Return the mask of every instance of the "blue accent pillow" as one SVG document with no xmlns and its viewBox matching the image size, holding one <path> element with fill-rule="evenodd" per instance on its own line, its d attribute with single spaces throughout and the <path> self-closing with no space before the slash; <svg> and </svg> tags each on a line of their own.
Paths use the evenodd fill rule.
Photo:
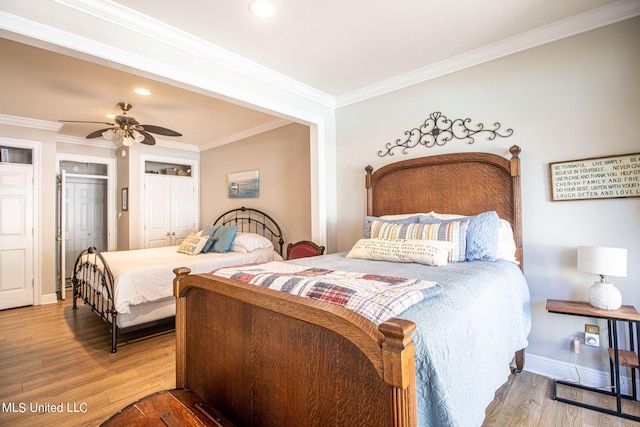
<svg viewBox="0 0 640 427">
<path fill-rule="evenodd" d="M 466 261 L 494 261 L 497 259 L 498 241 L 499 217 L 495 211 L 489 211 L 473 216 L 446 220 L 433 218 L 424 216 L 420 216 L 420 222 L 426 224 L 435 223 L 439 223 L 469 219 L 469 224 L 467 230 Z"/>
<path fill-rule="evenodd" d="M 215 236 L 214 238 L 215 231 L 221 226 L 217 225 L 213 225 L 206 228 L 202 231 L 201 236 L 208 236 L 209 238 L 202 250 L 201 253 L 206 253 L 210 251 L 215 241 Z"/>
<path fill-rule="evenodd" d="M 371 225 L 372 221 L 378 221 L 386 223 L 397 224 L 404 224 L 419 223 L 419 219 L 422 215 L 417 215 L 413 216 L 400 219 L 385 219 L 373 216 L 365 216 L 363 223 L 363 234 L 362 238 L 370 238 L 371 230 Z"/>
<path fill-rule="evenodd" d="M 213 237 L 215 241 L 214 242 L 210 250 L 211 252 L 224 253 L 229 252 L 233 242 L 236 236 L 238 228 L 237 226 L 219 226 L 215 231 Z"/>
</svg>

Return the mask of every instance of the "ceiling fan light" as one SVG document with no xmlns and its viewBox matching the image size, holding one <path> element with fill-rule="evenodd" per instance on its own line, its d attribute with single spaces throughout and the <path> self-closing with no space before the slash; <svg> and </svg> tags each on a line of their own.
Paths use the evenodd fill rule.
<svg viewBox="0 0 640 427">
<path fill-rule="evenodd" d="M 126 135 L 123 137 L 122 144 L 123 145 L 129 147 L 133 145 L 134 139 L 129 136 L 130 135 Z"/>
<path fill-rule="evenodd" d="M 112 140 L 113 143 L 117 146 L 123 142 L 123 136 L 121 131 L 116 131 L 115 134 L 114 138 Z"/>
<path fill-rule="evenodd" d="M 102 133 L 103 138 L 104 138 L 107 140 L 112 141 L 116 133 L 115 132 L 113 129 L 109 129 Z"/>
<path fill-rule="evenodd" d="M 139 131 L 134 130 L 132 133 L 132 136 L 135 141 L 136 142 L 140 143 L 145 140 L 145 136 L 138 132 Z"/>
</svg>

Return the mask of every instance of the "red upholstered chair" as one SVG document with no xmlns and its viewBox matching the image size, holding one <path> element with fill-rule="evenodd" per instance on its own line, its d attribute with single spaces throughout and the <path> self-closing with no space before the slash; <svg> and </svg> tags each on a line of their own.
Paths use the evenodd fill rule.
<svg viewBox="0 0 640 427">
<path fill-rule="evenodd" d="M 287 247 L 287 254 L 286 259 L 289 260 L 300 258 L 311 257 L 321 255 L 324 253 L 325 248 L 324 246 L 320 246 L 310 241 L 301 241 L 294 243 L 289 243 Z"/>
</svg>

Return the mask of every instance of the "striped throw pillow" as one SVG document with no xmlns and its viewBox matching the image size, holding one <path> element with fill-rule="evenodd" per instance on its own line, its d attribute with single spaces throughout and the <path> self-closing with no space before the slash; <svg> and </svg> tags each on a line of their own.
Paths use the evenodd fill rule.
<svg viewBox="0 0 640 427">
<path fill-rule="evenodd" d="M 453 247 L 449 254 L 448 262 L 460 262 L 466 260 L 466 234 L 469 223 L 469 219 L 431 224 L 395 224 L 372 220 L 370 238 L 397 239 L 415 239 L 449 241 L 453 243 Z"/>
</svg>

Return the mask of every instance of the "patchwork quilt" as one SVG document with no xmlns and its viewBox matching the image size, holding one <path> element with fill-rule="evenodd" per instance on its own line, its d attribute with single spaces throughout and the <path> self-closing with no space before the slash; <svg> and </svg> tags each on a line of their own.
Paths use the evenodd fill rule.
<svg viewBox="0 0 640 427">
<path fill-rule="evenodd" d="M 344 307 L 361 315 L 378 324 L 396 316 L 418 302 L 435 296 L 441 292 L 441 286 L 435 282 L 425 280 L 334 270 L 312 267 L 307 267 L 281 262 L 269 262 L 257 264 L 222 268 L 211 271 L 214 275 L 296 295 L 319 300 Z"/>
</svg>

